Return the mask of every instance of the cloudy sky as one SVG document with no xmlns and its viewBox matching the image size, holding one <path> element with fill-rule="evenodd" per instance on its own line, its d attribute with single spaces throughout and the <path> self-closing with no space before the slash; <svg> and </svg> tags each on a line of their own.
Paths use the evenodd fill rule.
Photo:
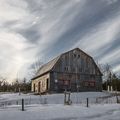
<svg viewBox="0 0 120 120">
<path fill-rule="evenodd" d="M 15 78 L 17 75 L 22 76 L 26 75 L 29 65 L 34 61 L 39 58 L 44 62 L 48 61 L 62 52 L 67 51 L 73 48 L 78 47 L 83 50 L 89 54 L 94 58 L 101 63 L 106 63 L 110 64 L 115 72 L 120 72 L 120 0 L 0 0 L 0 75 L 3 75 L 10 79 Z"/>
</svg>

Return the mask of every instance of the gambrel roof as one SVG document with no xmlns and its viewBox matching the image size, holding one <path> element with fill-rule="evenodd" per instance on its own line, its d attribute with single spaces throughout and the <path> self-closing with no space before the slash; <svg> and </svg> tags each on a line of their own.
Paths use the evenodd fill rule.
<svg viewBox="0 0 120 120">
<path fill-rule="evenodd" d="M 86 53 L 80 49 L 78 48 L 76 48 L 67 52 L 63 53 L 49 62 L 43 65 L 38 71 L 35 76 L 32 80 L 34 80 L 34 79 L 39 77 L 46 73 L 50 72 L 60 58 L 61 56 L 69 52 L 76 50 L 78 50 L 83 53 L 87 56 L 91 58 L 93 60 L 94 64 L 98 69 L 102 76 L 102 74 L 100 70 L 96 64 L 93 58 Z"/>
</svg>

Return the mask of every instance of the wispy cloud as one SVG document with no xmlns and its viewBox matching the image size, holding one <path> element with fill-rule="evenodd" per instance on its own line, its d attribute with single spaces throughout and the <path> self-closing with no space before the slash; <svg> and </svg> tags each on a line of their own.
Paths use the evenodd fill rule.
<svg viewBox="0 0 120 120">
<path fill-rule="evenodd" d="M 11 0 L 1 0 L 0 3 L 0 49 L 1 53 L 0 58 L 0 73 L 5 75 L 12 79 L 16 77 L 16 75 L 22 76 L 26 75 L 29 64 L 33 62 L 37 58 L 41 58 L 42 60 L 47 62 L 49 60 L 60 53 L 73 48 L 78 47 L 86 51 L 96 59 L 103 63 L 108 63 L 112 65 L 114 71 L 120 71 L 119 62 L 120 54 L 119 56 L 120 42 L 120 34 L 119 36 L 120 30 L 120 0 L 98 0 L 100 1 L 92 0 L 59 0 L 61 1 L 55 0 Z"/>
</svg>

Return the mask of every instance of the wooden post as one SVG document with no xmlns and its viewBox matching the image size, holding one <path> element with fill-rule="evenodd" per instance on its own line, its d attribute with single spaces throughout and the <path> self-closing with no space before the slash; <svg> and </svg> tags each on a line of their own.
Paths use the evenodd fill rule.
<svg viewBox="0 0 120 120">
<path fill-rule="evenodd" d="M 70 106 L 72 104 L 71 97 L 70 98 L 71 93 L 69 91 L 69 95 L 68 100 Z"/>
<path fill-rule="evenodd" d="M 24 99 L 22 99 L 22 111 L 24 111 Z"/>
<path fill-rule="evenodd" d="M 64 95 L 64 104 L 67 105 L 71 105 L 72 103 L 70 96 L 72 94 L 70 92 L 66 92 L 65 90 Z"/>
<path fill-rule="evenodd" d="M 117 104 L 120 103 L 118 97 L 117 92 L 116 94 L 116 98 Z"/>
<path fill-rule="evenodd" d="M 89 99 L 87 97 L 87 107 L 89 107 Z"/>
<path fill-rule="evenodd" d="M 66 104 L 66 90 L 64 93 L 64 104 Z"/>
<path fill-rule="evenodd" d="M 98 98 L 96 98 L 96 105 L 98 102 Z"/>
<path fill-rule="evenodd" d="M 21 95 L 21 91 L 19 86 L 19 95 Z"/>
<path fill-rule="evenodd" d="M 70 91 L 68 94 L 68 102 L 70 102 Z"/>
</svg>

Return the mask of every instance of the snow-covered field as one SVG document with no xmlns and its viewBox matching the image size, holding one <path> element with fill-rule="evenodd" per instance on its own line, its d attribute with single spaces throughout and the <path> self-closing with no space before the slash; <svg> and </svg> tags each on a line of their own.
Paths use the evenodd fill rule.
<svg viewBox="0 0 120 120">
<path fill-rule="evenodd" d="M 22 98 L 27 99 L 33 99 L 34 101 L 33 103 L 25 105 L 25 111 L 21 111 L 21 105 L 10 105 L 7 107 L 0 107 L 0 120 L 120 120 L 120 104 L 108 104 L 104 103 L 100 104 L 90 104 L 88 108 L 87 109 L 86 105 L 81 105 L 81 100 L 86 100 L 86 98 L 90 98 L 88 99 L 92 100 L 97 97 L 109 96 L 109 94 L 108 93 L 98 92 L 82 92 L 80 93 L 72 93 L 71 95 L 71 99 L 73 103 L 73 104 L 69 106 L 63 104 L 64 98 L 64 94 L 60 94 L 44 95 L 43 96 L 28 94 L 23 94 L 19 95 L 18 93 L 6 94 L 0 94 L 0 102 L 10 101 L 15 100 L 21 100 Z M 38 104 L 36 100 L 40 100 L 42 97 L 42 99 L 46 98 L 47 100 L 47 104 Z"/>
<path fill-rule="evenodd" d="M 48 104 L 63 104 L 64 102 L 64 94 L 52 94 L 44 95 L 40 96 L 40 95 L 24 94 L 19 95 L 19 93 L 14 94 L 16 93 L 9 94 L 10 93 L 6 94 L 1 94 L 0 97 L 0 101 L 5 101 L 12 100 L 23 99 L 21 98 L 29 100 L 33 100 L 38 103 L 40 99 L 41 100 L 46 99 Z M 71 97 L 72 103 L 80 103 L 83 99 L 83 101 L 87 99 L 85 98 L 89 98 L 89 100 L 93 100 L 94 98 L 94 101 L 96 97 L 110 96 L 109 95 L 109 93 L 99 92 L 81 92 L 79 93 L 71 93 Z"/>
<path fill-rule="evenodd" d="M 78 105 L 64 106 L 66 105 L 58 104 L 54 104 L 50 105 L 50 104 L 48 105 L 36 105 L 29 107 L 26 108 L 26 111 L 21 111 L 20 108 L 15 108 L 15 105 L 13 108 L 3 109 L 0 110 L 0 120 L 120 120 L 120 106 L 119 104 L 115 104 L 109 105 L 110 104 L 104 105 L 93 105 L 89 107 L 89 108 Z"/>
</svg>

